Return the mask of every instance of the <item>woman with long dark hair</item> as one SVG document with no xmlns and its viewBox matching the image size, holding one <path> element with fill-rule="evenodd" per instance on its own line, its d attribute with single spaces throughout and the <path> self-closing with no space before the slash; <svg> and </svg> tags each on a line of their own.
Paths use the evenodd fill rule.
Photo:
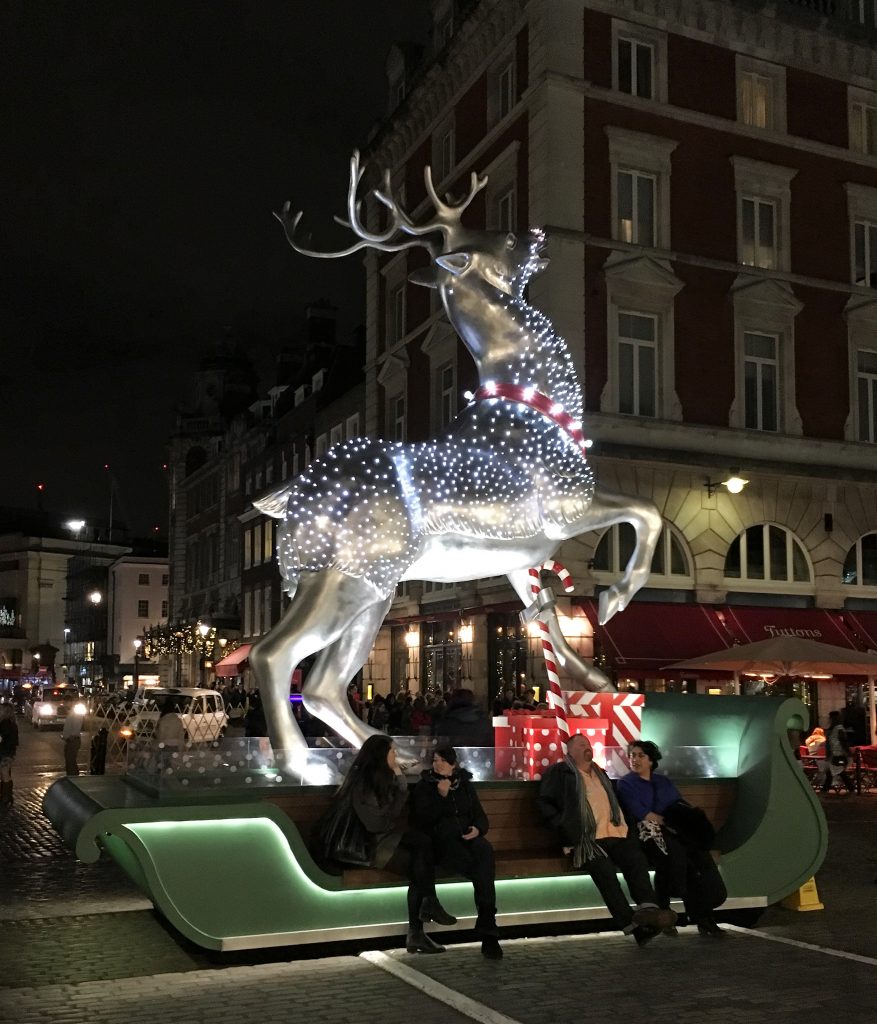
<svg viewBox="0 0 877 1024">
<path fill-rule="evenodd" d="M 409 878 L 407 951 L 413 953 L 444 953 L 444 947 L 434 942 L 424 931 L 424 923 L 431 921 L 444 925 L 456 924 L 456 920 L 441 907 L 435 889 L 435 871 L 431 839 L 423 833 L 399 828 L 397 822 L 408 800 L 407 782 L 396 762 L 396 754 L 390 737 L 374 734 L 365 741 L 341 786 L 334 796 L 326 822 L 331 822 L 339 809 L 347 806 L 365 832 L 364 857 L 358 863 L 405 875 Z M 321 831 L 323 852 L 328 859 L 344 864 L 348 854 L 335 843 L 324 827 Z"/>
</svg>

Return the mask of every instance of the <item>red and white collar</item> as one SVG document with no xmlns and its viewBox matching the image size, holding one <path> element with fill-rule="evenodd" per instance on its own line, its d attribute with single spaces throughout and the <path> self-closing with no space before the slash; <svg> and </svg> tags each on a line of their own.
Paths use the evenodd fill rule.
<svg viewBox="0 0 877 1024">
<path fill-rule="evenodd" d="M 554 402 L 546 395 L 538 391 L 534 387 L 517 384 L 489 382 L 479 387 L 472 399 L 477 400 L 496 398 L 505 398 L 525 405 L 537 411 L 557 424 L 575 443 L 584 457 L 587 448 L 591 447 L 591 442 L 585 439 L 581 427 L 581 423 L 564 410 L 562 405 Z"/>
</svg>

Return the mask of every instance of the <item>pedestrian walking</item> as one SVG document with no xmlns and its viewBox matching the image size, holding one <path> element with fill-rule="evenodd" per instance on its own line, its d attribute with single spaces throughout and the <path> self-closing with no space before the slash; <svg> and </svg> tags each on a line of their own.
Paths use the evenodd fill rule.
<svg viewBox="0 0 877 1024">
<path fill-rule="evenodd" d="M 0 807 L 9 807 L 13 801 L 13 788 L 12 769 L 19 741 L 18 727 L 15 718 L 15 706 L 11 704 L 1 704 L 0 709 Z"/>
<path fill-rule="evenodd" d="M 820 792 L 827 793 L 836 779 L 839 778 L 850 794 L 856 790 L 846 771 L 850 759 L 851 753 L 846 730 L 841 721 L 841 712 L 832 710 L 829 714 L 829 726 L 826 731 L 825 758 L 823 765 L 823 783 Z"/>
<path fill-rule="evenodd" d="M 72 709 L 65 720 L 62 732 L 62 737 L 64 748 L 65 771 L 67 776 L 77 776 L 79 773 L 78 756 L 81 744 L 83 717 Z"/>
</svg>

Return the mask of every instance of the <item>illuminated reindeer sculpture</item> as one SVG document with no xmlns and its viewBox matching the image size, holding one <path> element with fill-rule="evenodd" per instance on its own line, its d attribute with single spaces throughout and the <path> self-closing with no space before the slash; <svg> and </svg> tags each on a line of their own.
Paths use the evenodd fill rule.
<svg viewBox="0 0 877 1024">
<path fill-rule="evenodd" d="M 413 274 L 411 280 L 437 288 L 448 318 L 475 360 L 481 386 L 443 438 L 421 443 L 396 443 L 361 437 L 334 445 L 301 475 L 254 504 L 264 513 L 279 519 L 278 562 L 291 603 L 280 621 L 253 648 L 250 657 L 263 698 L 272 745 L 286 767 L 301 772 L 308 753 L 288 703 L 290 674 L 303 658 L 320 651 L 301 692 L 306 709 L 358 747 L 373 731 L 355 716 L 346 699 L 347 684 L 366 661 L 400 581 L 462 582 L 504 573 L 525 606 L 540 605 L 539 618 L 547 620 L 559 664 L 589 690 L 613 689 L 607 678 L 581 661 L 563 639 L 551 601 L 531 591 L 530 568 L 542 565 L 567 538 L 624 521 L 635 527 L 636 545 L 621 579 L 600 595 L 600 622 L 622 610 L 648 578 L 653 552 L 663 524 L 653 504 L 596 488 L 581 431 L 583 398 L 570 353 L 547 319 L 523 298 L 529 277 L 545 268 L 542 232 L 534 231 L 519 239 L 512 234 L 470 230 L 461 225 L 461 215 L 488 180 L 473 174 L 468 195 L 460 203 L 443 202 L 435 193 L 429 167 L 425 171 L 426 190 L 436 213 L 427 223 L 415 224 L 391 195 L 389 173 L 373 195 L 389 211 L 389 227 L 375 235 L 362 223 L 358 190 L 363 172 L 356 152 L 352 158 L 346 222 L 360 240 L 341 252 L 322 253 L 305 249 L 295 239 L 300 213 L 292 217 L 287 203 L 279 217 L 296 252 L 331 259 L 368 247 L 385 251 L 424 246 L 433 258 L 429 274 Z"/>
</svg>

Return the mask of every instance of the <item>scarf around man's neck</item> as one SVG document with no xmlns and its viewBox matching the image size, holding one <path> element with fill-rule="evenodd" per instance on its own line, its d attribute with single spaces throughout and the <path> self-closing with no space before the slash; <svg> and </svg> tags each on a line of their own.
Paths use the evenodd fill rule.
<svg viewBox="0 0 877 1024">
<path fill-rule="evenodd" d="M 568 754 L 564 760 L 573 771 L 576 784 L 576 789 L 582 823 L 582 833 L 579 843 L 573 850 L 573 866 L 577 868 L 582 867 L 587 861 L 606 856 L 605 852 L 596 841 L 596 819 L 588 801 L 584 781 L 581 775 L 581 771 L 573 759 Z M 611 814 L 610 819 L 613 825 L 621 824 L 621 811 L 611 783 L 605 772 L 594 763 L 592 769 L 608 796 Z"/>
</svg>

